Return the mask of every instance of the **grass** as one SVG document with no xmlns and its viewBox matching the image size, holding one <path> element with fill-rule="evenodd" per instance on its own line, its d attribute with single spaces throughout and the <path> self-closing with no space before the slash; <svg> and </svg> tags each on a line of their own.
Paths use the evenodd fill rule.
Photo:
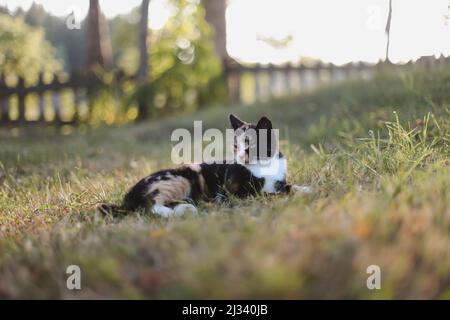
<svg viewBox="0 0 450 320">
<path fill-rule="evenodd" d="M 370 81 L 348 82 L 297 97 L 249 106 L 211 109 L 193 115 L 116 128 L 81 129 L 67 136 L 46 132 L 1 132 L 0 149 L 0 298 L 359 298 L 377 299 L 384 298 L 450 298 L 450 86 L 450 68 L 431 72 L 416 70 L 396 75 L 387 73 L 378 75 Z M 177 127 L 192 128 L 193 119 L 204 120 L 204 128 L 212 127 L 225 128 L 229 111 L 245 119 L 256 120 L 263 114 L 269 115 L 281 130 L 283 151 L 288 156 L 289 180 L 295 183 L 312 185 L 316 191 L 311 197 L 258 197 L 221 206 L 203 202 L 199 215 L 166 220 L 137 213 L 120 220 L 99 217 L 94 208 L 97 202 L 119 202 L 127 188 L 150 172 L 170 165 L 170 132 Z M 66 290 L 66 267 L 75 264 L 82 269 L 82 291 Z M 381 266 L 381 290 L 368 290 L 366 285 L 368 265 Z"/>
</svg>

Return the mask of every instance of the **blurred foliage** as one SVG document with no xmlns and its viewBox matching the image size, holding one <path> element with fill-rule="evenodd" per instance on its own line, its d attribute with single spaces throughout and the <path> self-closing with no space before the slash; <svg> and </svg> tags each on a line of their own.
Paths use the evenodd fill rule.
<svg viewBox="0 0 450 320">
<path fill-rule="evenodd" d="M 95 73 L 108 85 L 103 91 L 89 98 L 89 103 L 93 109 L 89 116 L 89 123 L 112 123 L 132 121 L 137 117 L 137 106 L 142 100 L 149 109 L 149 117 L 157 117 L 178 112 L 190 112 L 204 106 L 209 106 L 227 99 L 226 84 L 222 75 L 220 61 L 216 58 L 212 38 L 212 31 L 204 18 L 205 14 L 203 6 L 196 0 L 168 0 L 172 15 L 160 30 L 149 30 L 149 81 L 138 86 L 131 81 L 124 84 L 111 80 L 111 71 L 102 70 Z M 63 69 L 69 72 L 73 70 L 82 70 L 84 66 L 86 28 L 84 21 L 79 29 L 67 29 L 65 17 L 57 17 L 45 11 L 42 5 L 34 3 L 27 11 L 19 10 L 10 13 L 5 9 L 1 26 L 2 42 L 1 47 L 9 48 L 9 56 L 14 55 L 6 63 L 4 49 L 0 57 L 1 70 L 7 73 L 17 72 L 22 75 L 34 76 L 40 71 L 54 72 Z M 138 27 L 140 16 L 140 5 L 126 14 L 117 16 L 108 20 L 111 43 L 113 50 L 114 71 L 119 69 L 129 76 L 136 74 L 139 60 L 138 41 Z M 13 37 L 20 41 L 11 43 L 11 32 L 17 33 Z"/>
<path fill-rule="evenodd" d="M 53 73 L 61 70 L 61 63 L 56 57 L 55 50 L 49 42 L 45 40 L 42 29 L 28 26 L 22 18 L 14 18 L 0 13 L 0 72 L 10 76 L 12 75 L 24 77 L 26 81 L 36 81 L 37 77 L 40 72 Z"/>
<path fill-rule="evenodd" d="M 162 29 L 150 32 L 150 82 L 140 86 L 132 97 L 131 101 L 145 101 L 151 109 L 150 116 L 169 114 L 180 111 L 193 111 L 199 106 L 199 102 L 205 105 L 224 98 L 225 94 L 224 82 L 220 81 L 221 71 L 221 65 L 214 52 L 211 29 L 204 18 L 204 8 L 194 0 L 170 0 L 173 13 Z"/>
<path fill-rule="evenodd" d="M 25 22 L 31 26 L 40 27 L 44 30 L 46 39 L 55 47 L 58 57 L 64 62 L 63 66 L 66 71 L 79 70 L 83 68 L 85 64 L 85 25 L 81 23 L 80 29 L 74 28 L 69 29 L 66 24 L 66 17 L 61 17 L 55 16 L 45 11 L 44 7 L 41 4 L 33 3 L 29 9 L 23 13 L 16 13 L 15 16 L 23 16 Z"/>
<path fill-rule="evenodd" d="M 113 52 L 113 57 L 114 65 L 129 75 L 133 75 L 137 73 L 139 57 L 138 42 L 138 25 L 140 17 L 140 6 L 139 6 L 131 10 L 129 14 L 117 16 L 110 20 L 109 21 L 109 27 Z"/>
<path fill-rule="evenodd" d="M 172 15 L 160 30 L 149 30 L 149 81 L 139 86 L 128 85 L 124 90 L 126 100 L 123 107 L 116 109 L 126 113 L 125 119 L 132 120 L 137 116 L 136 106 L 141 100 L 149 109 L 149 117 L 157 117 L 178 112 L 190 112 L 200 107 L 226 101 L 227 97 L 225 82 L 222 76 L 221 65 L 214 52 L 212 37 L 212 31 L 204 18 L 204 8 L 197 0 L 169 0 Z M 129 14 L 118 16 L 109 21 L 114 59 L 114 64 L 127 75 L 133 75 L 137 72 L 139 60 L 138 41 L 139 7 L 135 7 Z"/>
</svg>

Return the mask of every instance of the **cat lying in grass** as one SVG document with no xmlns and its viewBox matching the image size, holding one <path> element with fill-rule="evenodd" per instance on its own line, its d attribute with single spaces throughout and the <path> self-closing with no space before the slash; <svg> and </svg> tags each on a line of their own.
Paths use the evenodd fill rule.
<svg viewBox="0 0 450 320">
<path fill-rule="evenodd" d="M 230 163 L 224 162 L 218 162 L 184 165 L 177 168 L 158 171 L 144 178 L 131 188 L 125 196 L 122 205 L 101 204 L 97 207 L 101 213 L 118 215 L 142 209 L 163 217 L 179 216 L 188 211 L 196 213 L 198 209 L 194 206 L 199 200 L 212 201 L 221 201 L 230 195 L 240 198 L 244 198 L 261 194 L 288 194 L 296 192 L 309 193 L 313 190 L 307 186 L 298 186 L 287 183 L 287 161 L 279 150 L 273 134 L 272 122 L 266 117 L 262 117 L 256 125 L 242 121 L 234 115 L 230 115 L 231 125 L 234 130 L 234 160 Z"/>
</svg>

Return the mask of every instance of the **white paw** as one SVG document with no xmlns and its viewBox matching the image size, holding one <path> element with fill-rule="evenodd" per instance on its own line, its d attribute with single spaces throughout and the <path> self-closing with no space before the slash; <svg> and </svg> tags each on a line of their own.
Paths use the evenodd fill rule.
<svg viewBox="0 0 450 320">
<path fill-rule="evenodd" d="M 187 213 L 197 214 L 198 212 L 197 208 L 194 205 L 190 204 L 180 204 L 174 207 L 174 216 L 181 216 Z"/>
<path fill-rule="evenodd" d="M 307 194 L 311 194 L 315 191 L 314 190 L 311 186 L 306 186 L 292 185 L 292 190 L 294 194 L 298 193 Z"/>
<path fill-rule="evenodd" d="M 152 209 L 152 212 L 157 215 L 159 215 L 163 217 L 168 218 L 174 215 L 174 210 L 170 208 L 159 204 L 155 204 Z"/>
</svg>

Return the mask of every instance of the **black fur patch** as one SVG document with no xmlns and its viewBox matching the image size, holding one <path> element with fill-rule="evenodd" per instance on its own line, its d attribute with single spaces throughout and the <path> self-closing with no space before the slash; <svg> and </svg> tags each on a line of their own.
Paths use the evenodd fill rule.
<svg viewBox="0 0 450 320">
<path fill-rule="evenodd" d="M 209 191 L 209 197 L 214 200 L 217 196 L 221 196 L 231 194 L 241 198 L 247 197 L 247 196 L 259 194 L 264 185 L 264 179 L 253 176 L 249 170 L 240 164 L 208 163 L 204 163 L 200 165 L 201 167 L 201 173 L 204 178 Z"/>
</svg>

